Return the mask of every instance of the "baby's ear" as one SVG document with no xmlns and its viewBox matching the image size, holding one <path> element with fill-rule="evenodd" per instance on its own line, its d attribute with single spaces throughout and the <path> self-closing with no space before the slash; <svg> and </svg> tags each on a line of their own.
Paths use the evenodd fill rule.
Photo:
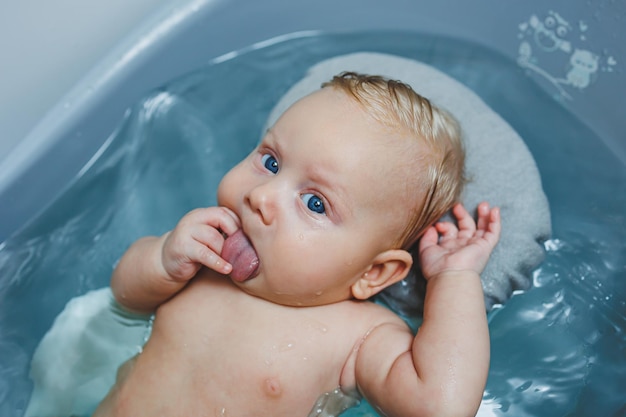
<svg viewBox="0 0 626 417">
<path fill-rule="evenodd" d="M 364 300 L 369 298 L 381 291 L 385 288 L 405 278 L 409 271 L 413 263 L 412 255 L 405 250 L 397 249 L 393 249 L 381 253 L 376 257 L 368 270 L 352 285 L 351 289 L 353 297 L 360 300 Z"/>
</svg>

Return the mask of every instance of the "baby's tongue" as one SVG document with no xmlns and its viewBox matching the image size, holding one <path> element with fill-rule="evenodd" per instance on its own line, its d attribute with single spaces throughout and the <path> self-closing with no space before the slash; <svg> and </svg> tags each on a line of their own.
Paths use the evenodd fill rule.
<svg viewBox="0 0 626 417">
<path fill-rule="evenodd" d="M 250 242 L 241 229 L 225 239 L 221 255 L 224 259 L 232 265 L 233 269 L 230 275 L 232 279 L 238 282 L 243 282 L 253 277 L 259 265 L 259 260 L 255 251 Z"/>
</svg>

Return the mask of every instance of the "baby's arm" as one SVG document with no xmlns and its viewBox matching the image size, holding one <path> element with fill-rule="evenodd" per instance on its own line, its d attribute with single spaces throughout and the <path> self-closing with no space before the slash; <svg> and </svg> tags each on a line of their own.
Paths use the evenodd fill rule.
<svg viewBox="0 0 626 417">
<path fill-rule="evenodd" d="M 134 312 L 143 313 L 150 313 L 182 289 L 196 274 L 203 265 L 223 274 L 228 274 L 233 267 L 219 256 L 224 242 L 223 233 L 230 235 L 239 228 L 239 221 L 236 215 L 229 210 L 221 207 L 211 207 L 193 210 L 182 218 L 173 230 L 160 237 L 145 237 L 138 240 L 126 251 L 113 273 L 111 280 L 111 287 L 116 300 L 124 307 Z"/>
<path fill-rule="evenodd" d="M 461 204 L 454 207 L 453 212 L 458 222 L 458 229 L 453 223 L 440 223 L 428 230 L 420 241 L 419 254 L 422 271 L 427 281 L 427 286 L 423 325 L 420 329 L 413 345 L 414 362 L 419 366 L 423 373 L 431 376 L 444 388 L 442 401 L 468 406 L 474 416 L 480 402 L 488 374 L 490 350 L 488 328 L 480 275 L 486 265 L 490 255 L 499 239 L 501 226 L 498 208 L 490 209 L 487 203 L 481 203 L 478 207 L 478 220 L 476 224 Z"/>
<path fill-rule="evenodd" d="M 421 267 L 427 283 L 423 323 L 413 341 L 399 326 L 389 325 L 374 329 L 363 344 L 357 360 L 357 380 L 362 390 L 390 416 L 426 415 L 447 416 L 474 416 L 481 400 L 489 368 L 489 337 L 480 274 L 499 238 L 501 224 L 498 208 L 490 209 L 487 203 L 480 203 L 477 224 L 461 205 L 454 206 L 453 212 L 458 221 L 459 227 L 449 223 L 439 223 L 429 229 L 421 239 L 419 250 Z M 383 369 L 368 373 L 377 362 L 382 364 L 381 358 L 388 364 Z"/>
</svg>

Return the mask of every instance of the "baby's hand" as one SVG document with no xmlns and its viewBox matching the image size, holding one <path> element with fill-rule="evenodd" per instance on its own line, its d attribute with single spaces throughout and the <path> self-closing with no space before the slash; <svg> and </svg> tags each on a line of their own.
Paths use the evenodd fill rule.
<svg viewBox="0 0 626 417">
<path fill-rule="evenodd" d="M 458 223 L 458 228 L 451 222 L 441 222 L 429 228 L 422 237 L 419 246 L 419 255 L 421 267 L 424 277 L 428 279 L 447 271 L 472 270 L 479 274 L 483 271 L 492 252 L 499 239 L 501 226 L 500 213 L 498 207 L 490 209 L 488 203 L 484 202 L 478 205 L 478 219 L 477 224 L 461 204 L 457 204 L 453 209 L 453 213 Z"/>
<path fill-rule="evenodd" d="M 240 228 L 239 219 L 235 213 L 225 207 L 210 207 L 206 208 L 195 209 L 184 216 L 173 230 L 166 235 L 162 250 L 162 264 L 168 276 L 175 281 L 185 282 L 193 278 L 201 267 L 205 266 L 222 274 L 229 274 L 233 267 L 220 256 L 225 239 L 223 234 L 230 235 Z"/>
</svg>

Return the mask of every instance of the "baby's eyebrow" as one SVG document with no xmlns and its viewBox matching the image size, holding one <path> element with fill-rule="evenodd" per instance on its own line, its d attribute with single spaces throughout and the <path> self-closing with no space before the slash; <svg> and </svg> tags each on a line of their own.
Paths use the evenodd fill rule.
<svg viewBox="0 0 626 417">
<path fill-rule="evenodd" d="M 328 171 L 327 167 L 320 165 L 319 160 L 318 163 L 308 166 L 307 173 L 308 176 L 312 182 L 319 185 L 324 194 L 329 194 L 332 196 L 331 201 L 332 210 L 337 214 L 340 219 L 351 213 L 350 200 L 345 186 L 339 181 L 337 181 L 337 176 Z"/>
<path fill-rule="evenodd" d="M 266 136 L 273 136 L 271 137 L 277 138 L 277 136 L 275 130 L 272 125 L 272 127 L 268 127 L 265 132 Z"/>
<path fill-rule="evenodd" d="M 271 143 L 276 146 L 280 147 L 280 144 L 281 138 L 273 127 L 268 127 L 270 128 L 267 128 L 265 137 L 268 138 Z"/>
<path fill-rule="evenodd" d="M 270 128 L 267 128 L 263 134 L 262 134 L 260 139 L 257 144 L 257 146 L 262 144 L 263 143 L 267 140 L 268 136 L 270 136 L 272 132 L 271 132 Z"/>
<path fill-rule="evenodd" d="M 278 155 L 276 156 L 281 156 L 281 142 L 279 137 L 276 133 L 274 129 L 270 128 L 267 128 L 266 133 L 258 145 L 266 145 L 270 148 L 275 149 Z"/>
</svg>

